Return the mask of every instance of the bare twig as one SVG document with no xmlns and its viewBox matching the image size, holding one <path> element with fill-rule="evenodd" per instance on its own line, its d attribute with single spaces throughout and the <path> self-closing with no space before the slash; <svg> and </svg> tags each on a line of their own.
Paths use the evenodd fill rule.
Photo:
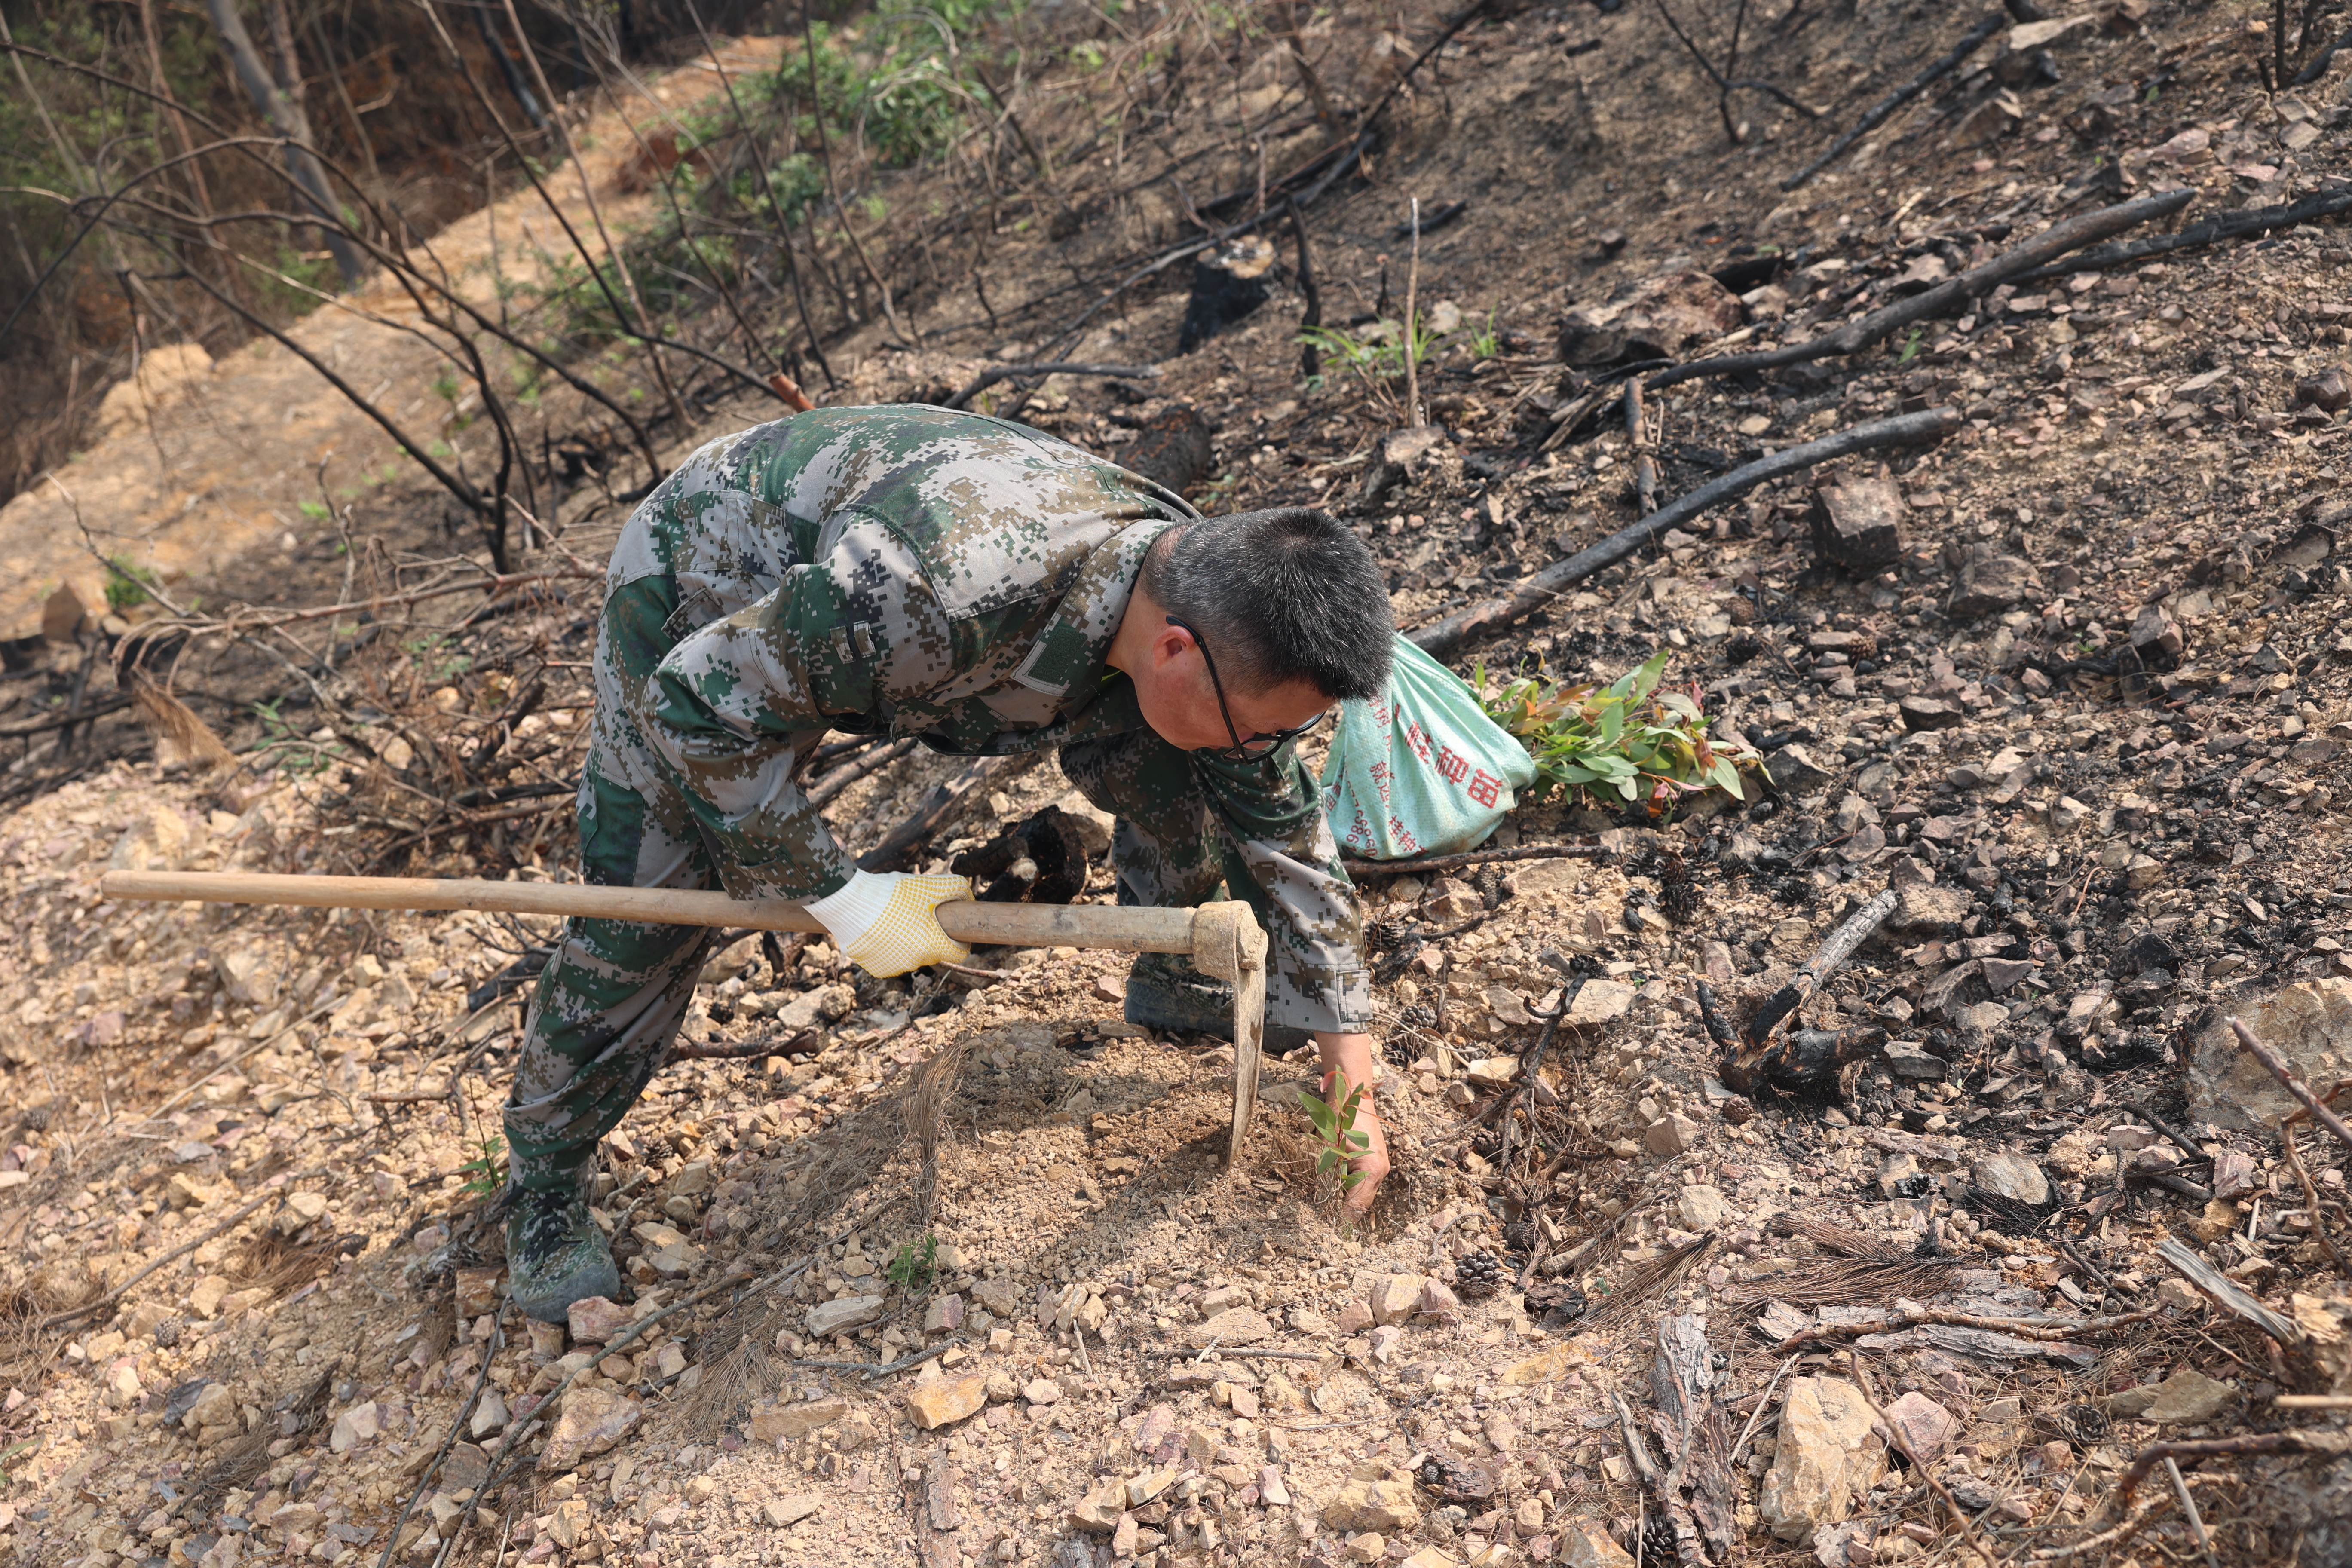
<svg viewBox="0 0 2352 1568">
<path fill-rule="evenodd" d="M 822 776 L 807 788 L 806 797 L 810 805 L 823 805 L 836 797 L 854 784 L 886 766 L 911 753 L 919 743 L 914 737 L 905 737 L 866 752 Z"/>
<path fill-rule="evenodd" d="M 418 1474 L 418 1480 L 390 1531 L 376 1568 L 385 1568 L 400 1543 L 404 1529 L 417 1501 L 430 1490 L 434 1478 L 457 1441 L 465 1425 L 478 1402 L 499 1352 L 505 1345 L 503 1320 L 512 1296 L 503 1294 L 493 1316 L 491 1338 L 473 1387 L 458 1409 L 440 1446 Z"/>
<path fill-rule="evenodd" d="M 1131 365 L 1078 363 L 1033 363 L 994 366 L 981 374 L 954 394 L 942 406 L 956 409 L 966 408 L 970 399 L 980 392 L 1001 382 L 1016 377 L 1043 376 L 1059 374 L 1123 379 L 1157 379 L 1164 374 L 1158 365 Z"/>
<path fill-rule="evenodd" d="M 2158 1463 L 2170 1460 L 2287 1452 L 2340 1455 L 2352 1450 L 2352 1430 L 2322 1428 L 2242 1435 L 2234 1437 L 2158 1442 L 2142 1450 L 2124 1473 L 2116 1494 L 2128 1500 Z"/>
<path fill-rule="evenodd" d="M 1800 172 L 1781 182 L 1783 191 L 1792 191 L 1807 183 L 1899 109 L 1960 64 L 2007 24 L 2008 18 L 1999 12 L 1985 16 L 1958 43 L 1865 112 L 1853 126 L 1836 139 L 1830 147 Z"/>
<path fill-rule="evenodd" d="M 38 1325 L 44 1331 L 89 1314 L 119 1299 L 133 1286 L 172 1262 L 231 1230 L 257 1210 L 274 1200 L 281 1202 L 295 1183 L 321 1173 L 325 1167 L 314 1167 L 289 1177 L 273 1186 L 272 1190 L 247 1204 L 209 1230 L 154 1259 L 118 1285 L 89 1302 L 44 1318 Z"/>
<path fill-rule="evenodd" d="M 1761 1045 L 1780 1023 L 1804 1003 L 1886 919 L 1896 904 L 1897 894 L 1888 887 L 1853 912 L 1823 942 L 1815 955 L 1792 981 L 1761 1003 L 1747 1029 L 1747 1043 L 1750 1050 Z"/>
<path fill-rule="evenodd" d="M 2173 1500 L 2168 1493 L 2157 1492 L 2139 1501 L 2116 1526 L 2066 1546 L 2037 1549 L 2029 1561 L 2036 1563 L 2063 1562 L 2104 1553 L 2137 1533 L 2157 1513 Z"/>
<path fill-rule="evenodd" d="M 2007 279 L 2021 284 L 2057 276 L 2136 265 L 2151 258 L 2312 222 L 2352 209 L 2352 185 L 2337 185 L 2298 202 L 2222 213 L 2169 233 L 2088 249 L 2060 263 L 2039 267 Z"/>
<path fill-rule="evenodd" d="M 2304 1335 L 2295 1322 L 2255 1300 L 2176 1237 L 2165 1237 L 2158 1244 L 2158 1258 L 2228 1311 L 2286 1346 L 2300 1345 Z"/>
<path fill-rule="evenodd" d="M 2164 1463 L 2176 1495 L 2190 1525 L 2194 1535 L 2206 1558 L 2210 1568 L 2221 1568 L 2209 1533 L 2191 1496 L 2176 1459 L 2167 1455 Z"/>
<path fill-rule="evenodd" d="M 1977 1533 L 1968 1515 L 1940 1479 L 1916 1454 L 1900 1425 L 1890 1418 L 1877 1402 L 1861 1356 L 1850 1349 L 1846 1356 L 1859 1392 L 1881 1430 L 1909 1464 L 1913 1473 L 1932 1489 L 1955 1521 L 1958 1531 L 1989 1568 L 1998 1568 L 1998 1563 L 1989 1547 Z"/>
</svg>

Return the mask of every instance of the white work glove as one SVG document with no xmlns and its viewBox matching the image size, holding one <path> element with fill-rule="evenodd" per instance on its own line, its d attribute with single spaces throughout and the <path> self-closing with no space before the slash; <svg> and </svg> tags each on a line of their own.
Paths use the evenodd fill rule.
<svg viewBox="0 0 2352 1568">
<path fill-rule="evenodd" d="M 939 962 L 964 962 L 971 951 L 945 934 L 934 912 L 940 903 L 973 898 L 972 879 L 961 876 L 856 871 L 846 887 L 804 906 L 825 926 L 842 953 L 877 978 L 894 977 Z"/>
</svg>

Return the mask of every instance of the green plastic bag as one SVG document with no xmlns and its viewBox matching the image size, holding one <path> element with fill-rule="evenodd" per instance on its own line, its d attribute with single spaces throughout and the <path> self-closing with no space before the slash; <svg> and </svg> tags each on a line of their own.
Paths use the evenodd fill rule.
<svg viewBox="0 0 2352 1568">
<path fill-rule="evenodd" d="M 1468 849 L 1486 839 L 1515 805 L 1515 791 L 1536 781 L 1538 771 L 1524 745 L 1487 717 L 1468 684 L 1407 639 L 1398 637 L 1387 688 L 1377 700 L 1345 701 L 1321 779 L 1324 811 L 1340 845 L 1360 858 L 1387 860 Z"/>
</svg>

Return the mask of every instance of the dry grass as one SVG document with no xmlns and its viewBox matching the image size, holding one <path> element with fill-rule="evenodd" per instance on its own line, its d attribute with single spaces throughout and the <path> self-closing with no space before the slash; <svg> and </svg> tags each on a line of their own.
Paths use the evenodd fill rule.
<svg viewBox="0 0 2352 1568">
<path fill-rule="evenodd" d="M 321 1241 L 299 1244 L 273 1232 L 266 1232 L 242 1241 L 227 1260 L 228 1272 L 245 1288 L 263 1288 L 279 1297 L 332 1270 L 347 1242 L 365 1240 L 361 1237 L 347 1238 L 332 1237 Z"/>
<path fill-rule="evenodd" d="M 1664 1291 L 1715 1247 L 1717 1237 L 1709 1234 L 1637 1266 L 1603 1302 L 1590 1312 L 1580 1327 L 1598 1333 L 1628 1325 L 1647 1302 Z"/>
<path fill-rule="evenodd" d="M 1920 1258 L 1888 1260 L 1868 1258 L 1844 1260 L 1728 1288 L 1717 1299 L 1733 1309 L 1755 1308 L 1774 1300 L 1806 1311 L 1824 1307 L 1890 1303 L 1899 1297 L 1924 1300 L 1948 1289 L 1955 1280 L 1958 1266 L 1942 1260 Z"/>
<path fill-rule="evenodd" d="M 740 1410 L 755 1400 L 773 1395 L 783 1384 L 783 1370 L 773 1353 L 773 1341 L 785 1321 L 783 1310 L 764 1300 L 759 1305 L 721 1318 L 701 1335 L 696 1348 L 701 1374 L 683 1403 L 680 1418 L 685 1429 L 700 1440 L 714 1440 Z"/>
<path fill-rule="evenodd" d="M 961 1036 L 947 1043 L 917 1068 L 902 1098 L 905 1132 L 916 1143 L 918 1166 L 914 1194 L 918 1229 L 929 1231 L 936 1210 L 939 1179 L 939 1146 L 947 1114 L 955 1100 L 971 1053 L 971 1037 Z"/>
</svg>

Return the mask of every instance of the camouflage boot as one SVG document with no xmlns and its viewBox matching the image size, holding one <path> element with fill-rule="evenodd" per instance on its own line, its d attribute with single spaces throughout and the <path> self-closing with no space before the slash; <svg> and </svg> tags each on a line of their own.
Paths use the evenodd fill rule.
<svg viewBox="0 0 2352 1568">
<path fill-rule="evenodd" d="M 571 1303 L 592 1297 L 617 1298 L 621 1279 L 605 1237 L 590 1216 L 585 1197 L 577 1184 L 547 1190 L 517 1191 L 506 1220 L 507 1258 L 513 1300 L 527 1317 L 544 1321 L 565 1321 Z"/>
<path fill-rule="evenodd" d="M 1187 958 L 1176 954 L 1142 953 L 1136 960 L 1126 986 L 1124 1014 L 1126 1022 L 1159 1030 L 1203 1034 L 1229 1041 L 1233 1038 L 1234 992 L 1227 984 L 1196 969 Z M 1309 1030 L 1268 1024 L 1264 1032 L 1264 1047 L 1268 1054 L 1284 1055 L 1312 1039 Z"/>
</svg>

